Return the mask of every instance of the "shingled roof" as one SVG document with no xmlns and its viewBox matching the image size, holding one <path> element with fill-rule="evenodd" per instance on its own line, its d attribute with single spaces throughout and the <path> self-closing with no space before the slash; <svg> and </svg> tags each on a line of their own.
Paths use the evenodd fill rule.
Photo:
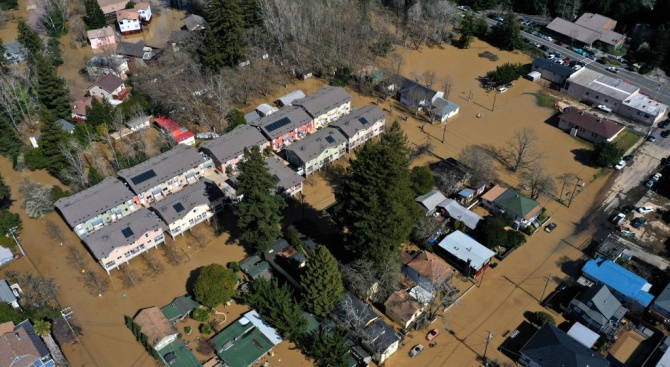
<svg viewBox="0 0 670 367">
<path fill-rule="evenodd" d="M 327 149 L 334 148 L 347 142 L 347 140 L 343 134 L 337 129 L 322 129 L 301 140 L 295 142 L 286 148 L 286 152 L 292 152 L 296 156 L 304 163 L 308 162 L 317 157 Z"/>
<path fill-rule="evenodd" d="M 108 74 L 100 78 L 90 87 L 97 86 L 109 93 L 112 93 L 124 83 L 122 79 L 117 76 L 113 74 Z"/>
<path fill-rule="evenodd" d="M 284 108 L 268 116 L 264 117 L 257 121 L 251 122 L 250 124 L 257 127 L 270 139 L 277 139 L 288 133 L 293 131 L 307 124 L 313 120 L 301 107 L 291 106 L 292 107 Z"/>
<path fill-rule="evenodd" d="M 609 140 L 617 136 L 620 132 L 624 130 L 624 126 L 608 119 L 596 116 L 587 112 L 573 108 L 568 111 L 563 113 L 559 117 L 559 119 L 577 126 L 587 131 L 603 137 Z"/>
<path fill-rule="evenodd" d="M 152 207 L 157 214 L 168 224 L 172 223 L 183 217 L 196 207 L 202 205 L 208 205 L 217 200 L 225 196 L 219 187 L 213 182 L 207 179 L 203 179 L 193 184 L 187 186 L 181 190 L 168 196 L 164 199 L 153 204 Z"/>
<path fill-rule="evenodd" d="M 149 343 L 152 347 L 156 346 L 163 338 L 179 333 L 175 326 L 171 323 L 158 307 L 152 307 L 141 310 L 136 317 L 135 315 L 134 321 L 140 326 L 141 330 L 147 337 Z"/>
<path fill-rule="evenodd" d="M 534 362 L 541 367 L 606 367 L 611 366 L 609 362 L 595 352 L 582 345 L 564 332 L 549 323 L 545 323 L 528 342 L 521 350 L 521 354 Z"/>
<path fill-rule="evenodd" d="M 242 155 L 245 148 L 251 148 L 255 146 L 262 146 L 268 142 L 261 132 L 255 127 L 247 125 L 240 125 L 233 130 L 225 134 L 218 138 L 202 142 L 200 148 L 207 152 L 211 156 L 220 162 L 225 163 Z"/>
<path fill-rule="evenodd" d="M 311 117 L 316 118 L 346 103 L 351 102 L 352 98 L 344 89 L 340 87 L 327 86 L 322 88 L 318 91 L 304 98 L 292 102 L 292 106 L 301 106 Z"/>
<path fill-rule="evenodd" d="M 357 109 L 333 122 L 328 126 L 339 130 L 349 139 L 355 136 L 359 131 L 367 129 L 373 124 L 378 121 L 386 119 L 386 115 L 378 106 L 364 106 L 364 107 Z"/>
</svg>

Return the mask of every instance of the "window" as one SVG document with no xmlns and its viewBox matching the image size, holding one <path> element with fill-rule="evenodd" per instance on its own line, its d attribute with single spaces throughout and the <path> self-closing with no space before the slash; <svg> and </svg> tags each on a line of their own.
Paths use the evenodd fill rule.
<svg viewBox="0 0 670 367">
<path fill-rule="evenodd" d="M 589 92 L 584 93 L 588 96 L 589 94 L 590 96 L 590 92 Z"/>
</svg>

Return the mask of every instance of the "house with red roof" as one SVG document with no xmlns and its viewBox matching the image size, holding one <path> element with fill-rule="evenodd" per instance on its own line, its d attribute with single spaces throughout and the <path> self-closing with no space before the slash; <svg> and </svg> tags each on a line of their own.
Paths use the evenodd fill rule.
<svg viewBox="0 0 670 367">
<path fill-rule="evenodd" d="M 567 131 L 570 135 L 579 137 L 594 143 L 605 142 L 603 141 L 611 142 L 626 128 L 618 123 L 611 121 L 606 118 L 597 116 L 584 111 L 573 108 L 559 116 L 559 120 L 558 127 L 563 130 Z"/>
<path fill-rule="evenodd" d="M 179 144 L 182 144 L 191 146 L 195 145 L 195 134 L 186 128 L 183 127 L 168 117 L 157 117 L 154 122 L 158 125 L 159 129 L 169 135 L 175 141 Z"/>
</svg>

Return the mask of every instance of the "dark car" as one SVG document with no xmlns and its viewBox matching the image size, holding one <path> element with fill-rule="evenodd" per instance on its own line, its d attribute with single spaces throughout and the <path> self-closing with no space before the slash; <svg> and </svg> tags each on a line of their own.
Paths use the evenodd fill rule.
<svg viewBox="0 0 670 367">
<path fill-rule="evenodd" d="M 670 123 L 670 119 L 667 119 L 663 121 L 658 124 L 659 129 L 660 128 L 664 128 L 667 127 Z"/>
<path fill-rule="evenodd" d="M 641 228 L 644 223 L 646 223 L 646 219 L 641 217 L 637 217 L 639 218 L 636 218 L 631 222 L 633 227 L 637 229 Z"/>
<path fill-rule="evenodd" d="M 553 223 L 549 224 L 549 225 L 545 227 L 545 231 L 548 232 L 548 233 L 553 231 L 557 226 L 557 224 L 556 223 Z"/>
<path fill-rule="evenodd" d="M 628 163 L 629 162 L 630 162 L 636 157 L 633 155 L 628 155 L 624 157 L 623 156 L 623 160 Z"/>
<path fill-rule="evenodd" d="M 622 208 L 621 212 L 625 214 L 628 214 L 635 210 L 637 208 L 633 205 L 627 205 Z"/>
<path fill-rule="evenodd" d="M 661 132 L 660 136 L 664 138 L 668 138 L 666 137 L 670 136 L 670 130 L 666 130 L 662 132 Z"/>
</svg>

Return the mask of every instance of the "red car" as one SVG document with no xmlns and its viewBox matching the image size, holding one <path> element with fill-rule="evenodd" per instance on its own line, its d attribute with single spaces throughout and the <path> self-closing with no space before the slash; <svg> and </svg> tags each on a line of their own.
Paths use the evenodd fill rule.
<svg viewBox="0 0 670 367">
<path fill-rule="evenodd" d="M 440 333 L 438 329 L 432 329 L 426 336 L 426 340 L 430 342 L 431 341 L 432 341 L 439 336 Z"/>
</svg>

